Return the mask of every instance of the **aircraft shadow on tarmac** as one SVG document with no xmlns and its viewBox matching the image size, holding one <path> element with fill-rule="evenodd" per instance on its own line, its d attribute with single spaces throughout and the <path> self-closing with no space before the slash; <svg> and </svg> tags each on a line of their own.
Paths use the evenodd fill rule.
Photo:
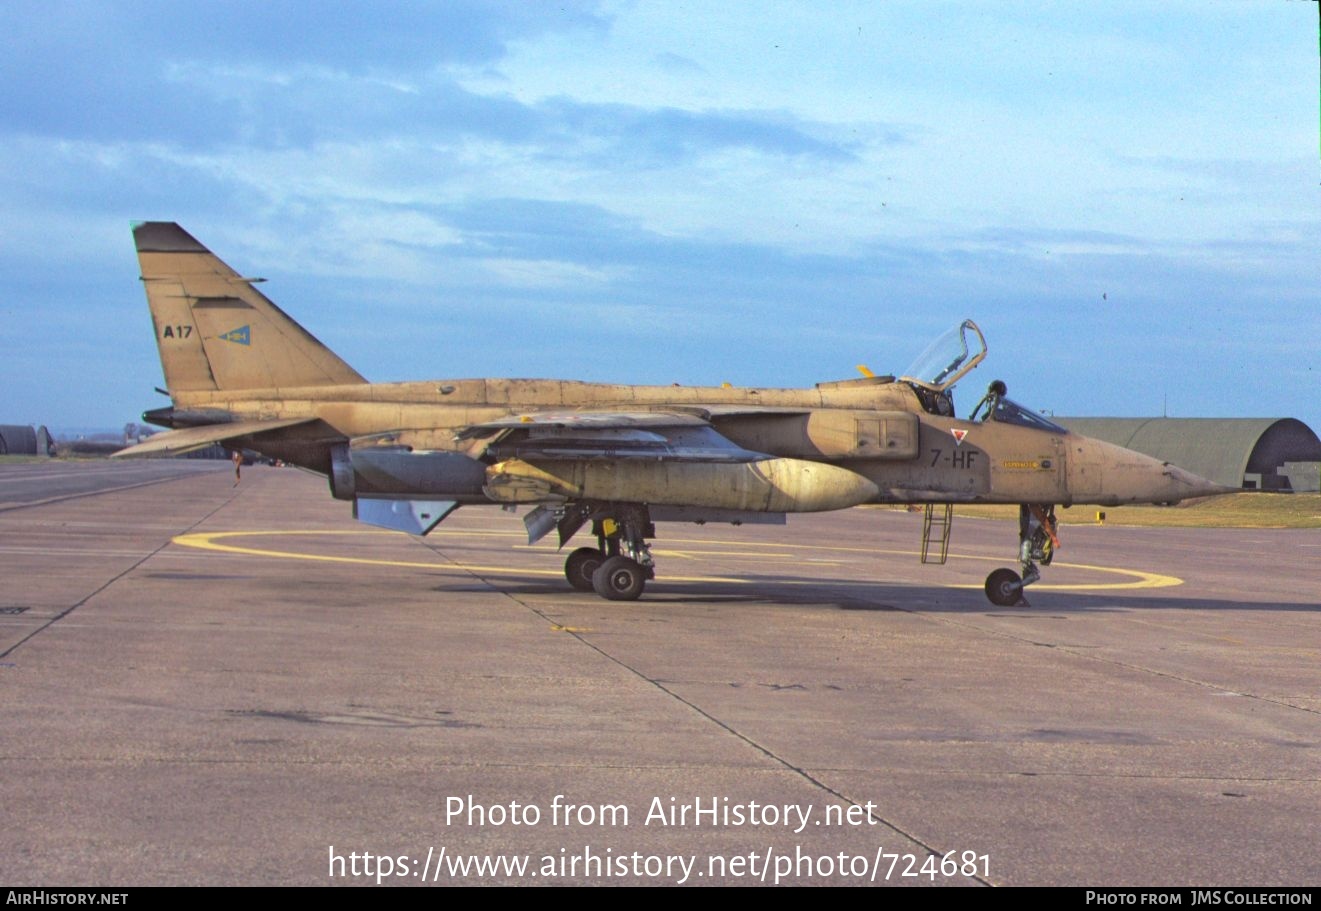
<svg viewBox="0 0 1321 911">
<path fill-rule="evenodd" d="M 636 602 L 613 602 L 612 610 L 633 610 L 651 605 L 716 604 L 754 604 L 790 607 L 814 606 L 853 611 L 991 614 L 999 616 L 1019 615 L 1037 617 L 1075 613 L 1121 612 L 1144 610 L 1285 611 L 1321 611 L 1321 603 L 1287 602 L 1253 602 L 1231 599 L 1193 598 L 1162 594 L 1159 589 L 1146 592 L 1094 593 L 1036 589 L 1029 592 L 1028 606 L 996 607 L 988 603 L 979 587 L 958 588 L 941 585 L 897 585 L 889 583 L 790 575 L 761 576 L 749 573 L 736 583 L 715 580 L 699 582 L 666 582 L 662 577 L 654 581 L 644 597 Z M 470 583 L 442 584 L 431 589 L 441 594 L 491 587 L 511 594 L 551 596 L 561 595 L 567 600 L 587 597 L 561 583 L 510 577 L 488 579 L 479 586 Z"/>
</svg>

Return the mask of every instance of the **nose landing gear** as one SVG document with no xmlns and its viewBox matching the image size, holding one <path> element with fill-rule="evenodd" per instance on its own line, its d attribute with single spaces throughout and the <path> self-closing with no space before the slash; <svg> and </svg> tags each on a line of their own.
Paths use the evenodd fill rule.
<svg viewBox="0 0 1321 911">
<path fill-rule="evenodd" d="M 1040 574 L 1037 561 L 1042 565 L 1049 565 L 1059 544 L 1053 505 L 1022 504 L 1020 508 L 1020 539 L 1019 558 L 1021 575 L 1007 568 L 996 569 L 986 578 L 985 589 L 988 599 L 997 606 L 1030 606 L 1022 592 L 1027 586 L 1039 580 Z"/>
</svg>

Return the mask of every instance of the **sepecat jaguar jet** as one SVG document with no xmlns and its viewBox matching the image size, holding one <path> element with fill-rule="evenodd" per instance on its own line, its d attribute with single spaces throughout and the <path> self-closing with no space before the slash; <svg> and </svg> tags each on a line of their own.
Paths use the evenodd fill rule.
<svg viewBox="0 0 1321 911">
<path fill-rule="evenodd" d="M 986 594 L 995 605 L 1016 605 L 1059 545 L 1054 507 L 1080 504 L 1165 503 L 1226 492 L 1223 488 L 1168 463 L 1066 430 L 1010 399 L 997 380 L 965 419 L 955 415 L 952 388 L 987 356 L 984 335 L 970 319 L 941 337 L 901 376 L 868 375 L 792 389 L 620 385 L 544 379 L 461 379 L 371 384 L 254 287 L 175 223 L 136 223 L 133 232 L 171 406 L 145 412 L 144 420 L 171 429 L 118 453 L 119 457 L 180 454 L 216 443 L 282 460 L 326 475 L 332 496 L 351 502 L 356 519 L 375 525 L 425 536 L 459 506 L 523 504 L 530 543 L 555 530 L 561 548 L 584 528 L 595 541 L 568 554 L 564 571 L 570 586 L 613 600 L 636 600 L 657 570 L 649 546 L 658 522 L 784 523 L 787 513 L 838 510 L 864 504 L 925 504 L 921 551 L 924 562 L 945 562 L 953 503 L 1019 504 L 1019 570 L 997 569 L 986 579 Z"/>
</svg>

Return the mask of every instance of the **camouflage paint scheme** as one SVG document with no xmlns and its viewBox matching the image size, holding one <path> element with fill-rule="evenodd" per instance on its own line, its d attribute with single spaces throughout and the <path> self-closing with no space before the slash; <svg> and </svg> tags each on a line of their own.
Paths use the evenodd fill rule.
<svg viewBox="0 0 1321 911">
<path fill-rule="evenodd" d="M 967 320 L 932 350 L 935 374 L 845 379 L 799 389 L 615 385 L 544 379 L 462 379 L 378 384 L 368 382 L 255 288 L 175 223 L 135 224 L 134 235 L 171 406 L 146 413 L 144 419 L 171 429 L 117 455 L 173 455 L 215 443 L 254 451 L 325 474 L 333 496 L 351 501 L 360 520 L 424 535 L 460 504 L 534 504 L 525 520 L 532 541 L 557 527 L 562 545 L 590 521 L 598 547 L 574 550 L 565 569 L 571 583 L 614 599 L 636 598 L 654 571 L 645 539 L 655 536 L 653 521 L 782 521 L 786 513 L 831 510 L 867 503 L 1011 503 L 1023 505 L 1023 577 L 1036 570 L 1026 548 L 1032 524 L 1048 526 L 1045 539 L 1054 540 L 1053 505 L 1169 502 L 1225 490 L 1167 463 L 1065 430 L 1005 398 L 1003 384 L 994 384 L 971 421 L 955 418 L 951 388 L 986 356 L 980 329 Z M 1000 578 L 1000 597 L 1020 601 L 1023 582 Z"/>
</svg>

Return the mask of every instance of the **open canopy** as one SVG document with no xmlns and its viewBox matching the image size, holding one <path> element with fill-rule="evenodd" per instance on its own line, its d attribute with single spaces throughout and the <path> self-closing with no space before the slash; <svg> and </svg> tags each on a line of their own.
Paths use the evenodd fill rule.
<svg viewBox="0 0 1321 911">
<path fill-rule="evenodd" d="M 900 377 L 901 381 L 909 382 L 936 392 L 943 392 L 951 388 L 965 375 L 984 359 L 987 353 L 986 343 L 980 330 L 972 320 L 967 319 L 953 329 L 937 338 Z"/>
</svg>

